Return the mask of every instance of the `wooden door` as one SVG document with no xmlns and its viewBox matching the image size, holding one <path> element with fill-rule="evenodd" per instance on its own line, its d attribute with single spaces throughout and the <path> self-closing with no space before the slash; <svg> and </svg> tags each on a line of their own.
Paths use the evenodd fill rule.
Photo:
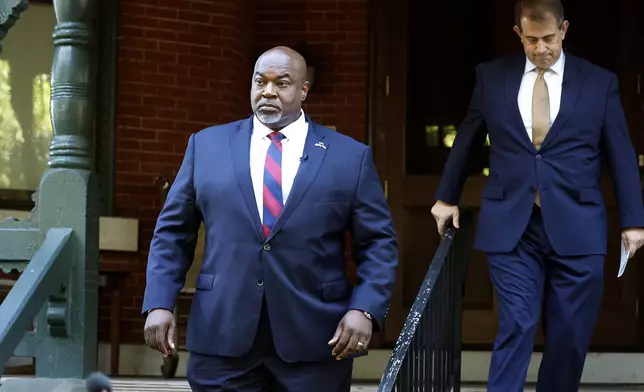
<svg viewBox="0 0 644 392">
<path fill-rule="evenodd" d="M 456 127 L 464 115 L 474 83 L 474 67 L 480 60 L 492 57 L 495 30 L 485 26 L 494 13 L 477 0 L 431 2 L 395 1 L 384 0 L 380 3 L 376 45 L 377 61 L 375 69 L 377 88 L 374 103 L 373 142 L 377 164 L 386 183 L 387 193 L 400 241 L 400 266 L 396 291 L 385 329 L 384 340 L 390 344 L 395 341 L 439 242 L 435 224 L 430 212 L 434 195 Z M 471 259 L 466 287 L 463 338 L 466 343 L 486 345 L 493 340 L 496 329 L 493 291 L 488 276 L 487 262 L 481 252 L 474 252 Z M 482 174 L 488 160 L 484 148 L 473 169 L 462 198 L 462 205 L 470 207 L 476 212 L 486 177 Z M 470 25 L 472 30 L 454 27 Z"/>
<path fill-rule="evenodd" d="M 371 103 L 372 139 L 377 164 L 384 181 L 399 237 L 401 265 L 395 294 L 382 338 L 385 344 L 394 344 L 439 240 L 430 211 L 445 159 L 458 126 L 464 115 L 475 82 L 474 73 L 476 63 L 522 49 L 511 29 L 513 0 L 497 0 L 490 2 L 475 0 L 428 2 L 382 0 L 376 2 L 374 21 L 375 25 L 374 61 L 372 75 L 375 87 Z M 607 258 L 604 301 L 593 344 L 596 349 L 631 349 L 640 342 L 637 281 L 644 272 L 639 267 L 641 255 L 632 260 L 625 276 L 617 280 L 620 228 L 609 179 L 606 180 L 606 193 L 610 224 L 610 253 Z M 490 349 L 497 330 L 497 312 L 485 254 L 475 251 L 471 257 L 467 277 L 463 321 L 463 341 L 465 349 Z M 477 212 L 481 201 L 481 191 L 486 182 L 488 146 L 484 146 L 472 160 L 471 172 L 461 199 L 461 205 Z M 609 39 L 616 42 L 623 29 L 607 35 L 608 24 L 598 30 L 595 16 L 593 31 L 588 23 L 577 28 L 574 23 L 569 35 L 578 34 L 578 39 L 568 39 L 579 51 L 575 53 L 593 61 L 602 54 L 593 52 L 592 46 Z M 626 78 L 625 64 L 632 64 L 633 51 L 628 50 L 636 40 L 632 39 L 607 51 L 604 64 Z M 631 105 L 624 104 L 631 123 L 632 134 L 641 123 L 641 103 L 634 94 Z M 570 0 L 565 3 L 577 18 L 594 17 L 591 12 L 583 13 L 582 0 Z M 612 3 L 610 11 L 622 17 L 636 0 L 624 0 Z M 644 153 L 643 139 L 633 138 L 639 153 Z M 541 333 L 537 339 L 539 344 L 543 341 Z M 624 90 L 623 95 L 635 93 Z"/>
<path fill-rule="evenodd" d="M 588 53 L 588 57 L 600 64 L 604 57 L 612 58 L 603 65 L 619 75 L 622 101 L 627 118 L 631 137 L 640 161 L 640 173 L 644 174 L 644 115 L 641 82 L 641 76 L 644 72 L 644 65 L 641 47 L 641 43 L 644 38 L 644 30 L 641 26 L 641 21 L 644 16 L 644 5 L 641 0 L 622 0 L 611 2 L 600 7 L 589 7 L 581 0 L 567 0 L 574 4 L 572 12 L 579 10 L 579 17 L 588 22 L 578 28 L 578 47 L 581 52 Z M 644 324 L 640 315 L 640 300 L 644 292 L 641 282 L 644 272 L 642 265 L 644 258 L 644 249 L 640 250 L 629 263 L 625 275 L 619 279 L 615 278 L 619 262 L 619 227 L 617 206 L 613 203 L 609 208 L 610 223 L 609 254 L 607 261 L 604 300 L 593 343 L 597 347 L 616 347 L 625 351 L 644 351 Z M 597 28 L 596 21 L 601 19 L 618 21 L 615 27 L 604 30 Z M 599 46 L 614 47 L 612 53 L 600 50 Z M 608 185 L 605 190 L 606 195 L 610 191 Z"/>
</svg>

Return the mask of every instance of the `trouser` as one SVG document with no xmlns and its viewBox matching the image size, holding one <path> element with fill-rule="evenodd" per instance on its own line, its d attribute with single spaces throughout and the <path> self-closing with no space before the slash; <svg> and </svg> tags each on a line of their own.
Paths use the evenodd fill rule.
<svg viewBox="0 0 644 392">
<path fill-rule="evenodd" d="M 188 380 L 193 392 L 350 392 L 353 360 L 339 360 L 331 359 L 327 361 L 288 363 L 280 359 L 276 352 L 273 341 L 269 318 L 264 303 L 257 332 L 252 349 L 246 355 L 234 358 L 204 355 L 191 352 L 188 364 Z"/>
<path fill-rule="evenodd" d="M 597 319 L 601 303 L 603 281 L 604 255 L 594 255 L 571 257 L 562 257 L 555 254 L 545 232 L 539 206 L 534 208 L 528 227 L 515 249 L 508 253 L 489 253 L 490 276 L 498 298 L 499 328 L 495 342 L 489 371 L 488 392 L 522 392 L 532 352 L 540 314 L 542 315 L 545 340 L 545 347 L 538 375 L 537 392 L 578 392 L 586 355 Z"/>
</svg>

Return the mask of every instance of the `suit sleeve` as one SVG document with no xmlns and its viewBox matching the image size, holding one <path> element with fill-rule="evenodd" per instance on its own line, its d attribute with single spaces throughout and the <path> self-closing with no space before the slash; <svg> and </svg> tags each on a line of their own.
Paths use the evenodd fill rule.
<svg viewBox="0 0 644 392">
<path fill-rule="evenodd" d="M 352 213 L 352 233 L 353 251 L 357 268 L 357 285 L 354 290 L 350 302 L 350 308 L 367 312 L 372 315 L 375 329 L 379 329 L 385 317 L 393 291 L 396 277 L 396 269 L 398 265 L 397 238 L 387 202 L 373 160 L 371 149 L 366 146 L 362 159 L 361 168 Z"/>
<path fill-rule="evenodd" d="M 602 135 L 608 164 L 612 175 L 615 197 L 618 203 L 621 227 L 623 228 L 644 227 L 644 207 L 642 203 L 642 194 L 638 169 L 636 154 L 629 135 L 627 123 L 621 101 L 617 77 L 613 73 L 606 102 L 605 117 L 602 131 Z"/>
<path fill-rule="evenodd" d="M 170 189 L 165 203 L 159 215 L 150 247 L 147 268 L 147 279 L 143 303 L 143 314 L 154 309 L 165 309 L 173 311 L 175 304 L 176 298 L 184 284 L 186 274 L 192 263 L 194 254 L 201 217 L 197 208 L 193 180 L 195 135 L 191 135 L 182 164 Z"/>
<path fill-rule="evenodd" d="M 436 199 L 443 202 L 454 205 L 458 204 L 465 182 L 468 176 L 468 171 L 469 159 L 473 152 L 484 144 L 487 134 L 487 129 L 484 120 L 482 109 L 482 90 L 481 65 L 476 68 L 476 83 L 465 118 L 461 124 L 458 130 L 446 163 L 444 169 L 436 194 Z"/>
</svg>

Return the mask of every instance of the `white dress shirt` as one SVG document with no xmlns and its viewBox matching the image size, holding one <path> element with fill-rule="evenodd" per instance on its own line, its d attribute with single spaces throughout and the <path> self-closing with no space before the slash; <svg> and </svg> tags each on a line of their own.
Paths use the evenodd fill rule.
<svg viewBox="0 0 644 392">
<path fill-rule="evenodd" d="M 536 80 L 537 74 L 536 66 L 526 57 L 526 64 L 521 84 L 518 95 L 518 104 L 521 116 L 530 139 L 532 142 L 532 101 L 534 86 Z M 562 88 L 565 60 L 565 56 L 563 50 L 558 60 L 549 69 L 544 75 L 544 78 L 548 87 L 548 93 L 550 100 L 550 125 L 553 124 L 559 112 L 561 101 Z"/>
<path fill-rule="evenodd" d="M 308 131 L 308 124 L 302 111 L 298 119 L 280 131 L 285 137 L 282 141 L 282 183 L 283 203 L 285 204 L 292 188 L 294 180 L 299 168 Z M 274 131 L 262 124 L 255 115 L 253 118 L 253 130 L 250 145 L 250 169 L 255 198 L 259 212 L 260 222 L 263 222 L 263 184 L 266 154 L 271 143 L 268 135 Z"/>
</svg>

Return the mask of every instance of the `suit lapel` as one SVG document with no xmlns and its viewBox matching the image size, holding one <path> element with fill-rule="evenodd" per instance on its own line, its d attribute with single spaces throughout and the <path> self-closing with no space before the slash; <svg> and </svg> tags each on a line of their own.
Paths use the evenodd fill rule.
<svg viewBox="0 0 644 392">
<path fill-rule="evenodd" d="M 513 58 L 509 67 L 509 71 L 506 75 L 506 79 L 505 83 L 506 87 L 505 97 L 506 101 L 506 106 L 510 112 L 510 119 L 513 129 L 517 130 L 520 134 L 519 137 L 526 146 L 532 150 L 536 151 L 536 150 L 528 134 L 518 106 L 518 96 L 525 68 L 526 59 L 524 53 Z"/>
<path fill-rule="evenodd" d="M 541 149 L 546 148 L 554 140 L 574 111 L 580 93 L 583 77 L 578 59 L 571 55 L 566 55 L 565 61 L 560 110 L 552 126 L 542 144 Z"/>
<path fill-rule="evenodd" d="M 235 174 L 241 193 L 249 212 L 250 217 L 258 235 L 263 242 L 264 236 L 261 226 L 254 193 L 250 171 L 250 163 L 249 159 L 250 153 L 250 141 L 252 133 L 252 116 L 240 123 L 238 130 L 231 138 L 230 143 L 230 148 Z"/>
<path fill-rule="evenodd" d="M 301 162 L 290 193 L 286 203 L 271 232 L 266 240 L 270 241 L 274 235 L 278 232 L 300 203 L 302 199 L 316 177 L 325 157 L 326 151 L 329 146 L 323 135 L 316 131 L 317 126 L 307 116 L 307 121 L 309 125 L 308 132 L 303 152 L 303 156 L 308 157 Z"/>
</svg>

